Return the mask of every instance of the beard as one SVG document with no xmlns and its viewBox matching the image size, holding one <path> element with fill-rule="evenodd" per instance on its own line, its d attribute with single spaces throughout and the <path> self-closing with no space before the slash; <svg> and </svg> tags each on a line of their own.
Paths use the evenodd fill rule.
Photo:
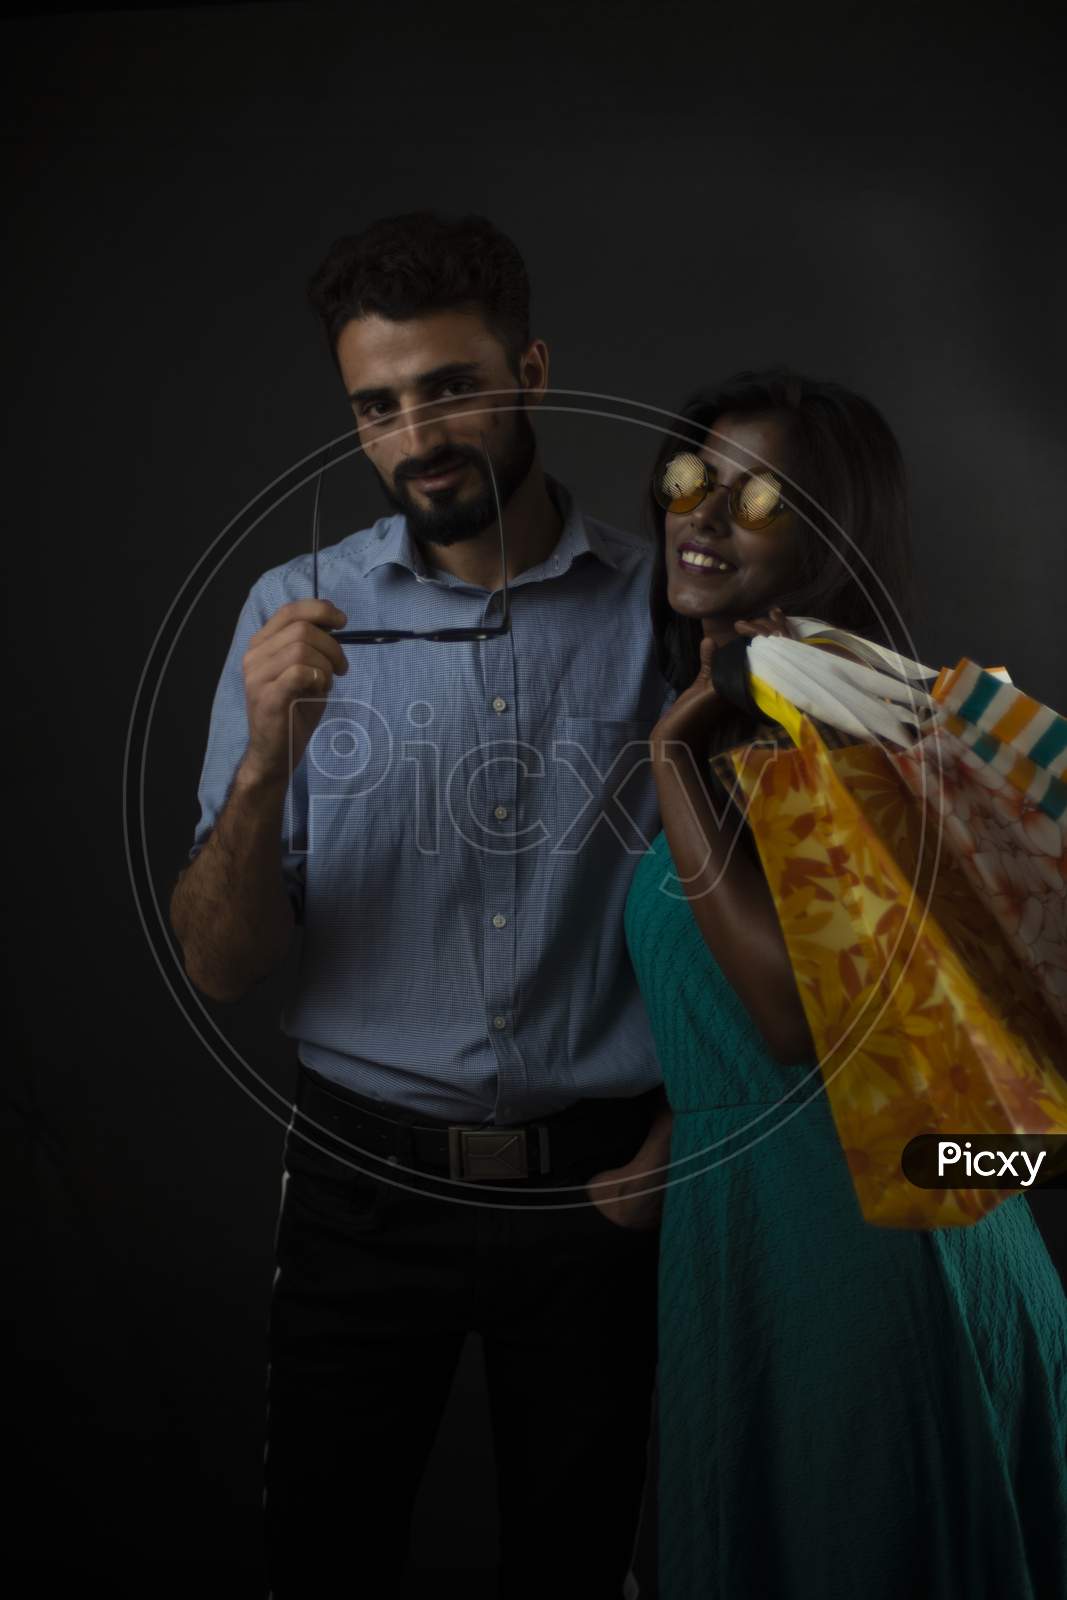
<svg viewBox="0 0 1067 1600">
<path fill-rule="evenodd" d="M 384 496 L 392 509 L 404 515 L 413 537 L 420 543 L 447 546 L 477 537 L 496 521 L 496 503 L 484 453 L 478 448 L 451 444 L 441 447 L 433 455 L 405 465 L 405 478 L 397 476 L 392 489 L 375 467 Z M 521 408 L 514 413 L 514 425 L 501 458 L 492 460 L 502 509 L 506 506 L 528 475 L 536 454 L 536 438 L 521 396 Z M 430 505 L 417 504 L 405 479 L 457 464 L 461 460 L 471 462 L 480 477 L 480 488 L 468 498 L 460 499 L 462 485 L 429 492 Z"/>
</svg>

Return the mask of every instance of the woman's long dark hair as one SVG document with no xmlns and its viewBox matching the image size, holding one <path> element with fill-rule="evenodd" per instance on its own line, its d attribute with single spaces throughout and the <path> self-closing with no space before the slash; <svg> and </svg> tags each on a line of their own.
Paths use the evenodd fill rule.
<svg viewBox="0 0 1067 1600">
<path fill-rule="evenodd" d="M 837 384 L 810 379 L 784 368 L 740 372 L 716 387 L 698 390 L 684 403 L 678 420 L 662 440 L 653 469 L 655 475 L 675 450 L 704 446 L 709 428 L 724 417 L 778 414 L 787 427 L 789 462 L 775 463 L 786 476 L 784 496 L 799 514 L 800 554 L 795 586 L 771 599 L 788 614 L 814 616 L 910 656 L 908 631 L 913 611 L 910 529 L 904 465 L 898 443 L 882 415 L 869 401 Z M 702 627 L 700 620 L 673 613 L 668 602 L 664 512 L 649 487 L 648 504 L 656 541 L 650 600 L 651 618 L 660 670 L 679 693 L 697 678 Z M 740 710 L 718 721 L 712 748 L 722 751 L 751 737 L 756 725 Z"/>
</svg>

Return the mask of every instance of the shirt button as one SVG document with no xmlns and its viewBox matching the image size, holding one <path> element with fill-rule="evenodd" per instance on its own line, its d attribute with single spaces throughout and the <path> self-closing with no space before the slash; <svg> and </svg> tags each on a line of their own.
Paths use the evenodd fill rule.
<svg viewBox="0 0 1067 1600">
<path fill-rule="evenodd" d="M 494 927 L 499 929 L 504 927 L 507 923 L 507 919 L 505 915 L 499 913 L 494 915 L 492 919 Z"/>
<path fill-rule="evenodd" d="M 505 1017 L 497 1015 L 493 1019 L 493 1025 L 495 1029 L 500 1030 L 504 1029 L 507 1025 Z"/>
<path fill-rule="evenodd" d="M 503 697 L 498 695 L 492 700 L 491 705 L 495 712 L 502 713 L 507 709 L 507 701 Z"/>
<path fill-rule="evenodd" d="M 506 820 L 509 814 L 508 807 L 499 804 L 494 810 L 494 816 L 499 820 Z"/>
</svg>

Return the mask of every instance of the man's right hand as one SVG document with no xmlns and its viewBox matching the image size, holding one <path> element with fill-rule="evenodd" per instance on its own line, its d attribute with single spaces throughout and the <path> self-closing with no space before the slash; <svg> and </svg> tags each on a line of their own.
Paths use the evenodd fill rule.
<svg viewBox="0 0 1067 1600">
<path fill-rule="evenodd" d="M 328 600 L 303 599 L 284 604 L 251 638 L 242 660 L 249 728 L 249 744 L 241 766 L 246 775 L 261 781 L 287 782 L 303 755 L 324 711 L 335 673 L 345 674 L 349 666 L 341 647 L 326 630 L 343 627 L 348 618 Z"/>
</svg>

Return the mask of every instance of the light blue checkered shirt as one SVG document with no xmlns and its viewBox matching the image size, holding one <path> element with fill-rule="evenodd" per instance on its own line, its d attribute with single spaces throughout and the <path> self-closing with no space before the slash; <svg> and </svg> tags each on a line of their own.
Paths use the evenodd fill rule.
<svg viewBox="0 0 1067 1600">
<path fill-rule="evenodd" d="M 648 610 L 652 550 L 647 541 L 583 516 L 564 486 L 546 479 L 564 521 L 555 550 L 511 585 L 512 633 L 483 642 L 348 645 L 349 674 L 335 678 L 326 711 L 289 785 L 280 860 L 301 928 L 298 966 L 280 1018 L 308 1067 L 360 1094 L 456 1122 L 517 1124 L 558 1111 L 582 1097 L 636 1096 L 662 1080 L 624 939 L 623 908 L 633 870 L 659 828 L 646 739 L 670 696 L 654 660 Z M 340 607 L 352 628 L 472 627 L 499 619 L 501 596 L 427 568 L 402 516 L 388 516 L 319 553 L 319 593 Z M 248 738 L 241 660 L 250 638 L 283 603 L 311 595 L 311 559 L 307 554 L 264 573 L 243 606 L 216 693 L 199 794 L 201 813 L 190 858 L 202 847 L 224 802 Z"/>
</svg>

